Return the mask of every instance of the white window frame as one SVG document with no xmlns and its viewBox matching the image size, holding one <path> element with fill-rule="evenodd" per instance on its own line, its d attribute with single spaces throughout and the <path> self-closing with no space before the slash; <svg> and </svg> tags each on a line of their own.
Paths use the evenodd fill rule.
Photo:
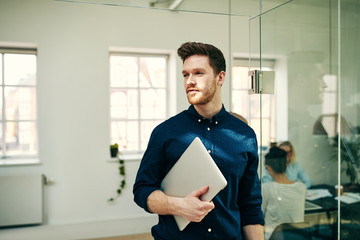
<svg viewBox="0 0 360 240">
<path fill-rule="evenodd" d="M 36 59 L 36 66 L 37 64 L 37 49 L 32 47 L 10 46 L 7 43 L 6 46 L 0 46 L 0 50 L 1 64 L 2 64 L 1 69 L 2 69 L 1 74 L 2 74 L 1 78 L 0 83 L 2 94 L 1 105 L 2 109 L 0 122 L 2 126 L 1 132 L 3 141 L 6 143 L 6 135 L 5 126 L 7 122 L 31 122 L 35 123 L 36 131 L 36 152 L 33 154 L 11 155 L 7 154 L 2 146 L 1 154 L 0 165 L 21 165 L 36 164 L 40 163 L 39 156 L 39 141 L 38 117 L 36 112 L 35 119 L 31 119 L 23 120 L 22 119 L 16 120 L 7 120 L 5 114 L 6 108 L 5 97 L 5 93 L 4 91 L 5 87 L 30 87 L 35 88 L 36 94 L 37 96 L 37 80 L 34 85 L 8 85 L 4 83 L 5 72 L 4 69 L 4 54 L 26 54 L 35 55 Z M 38 109 L 36 100 L 35 105 L 36 103 L 35 109 Z"/>
<path fill-rule="evenodd" d="M 166 99 L 167 103 L 166 110 L 166 115 L 164 119 L 155 119 L 161 122 L 165 120 L 176 113 L 176 59 L 176 52 L 172 50 L 148 49 L 133 48 L 129 48 L 109 47 L 109 62 L 112 55 L 129 56 L 163 56 L 167 58 L 166 87 Z M 145 150 L 132 151 L 124 150 L 123 149 L 122 154 L 127 160 L 127 158 L 131 159 L 131 156 L 138 156 L 143 154 Z M 110 112 L 110 144 L 115 144 L 111 140 L 111 123 L 119 119 L 113 119 Z M 113 89 L 110 82 L 110 77 L 109 80 L 110 91 Z M 141 121 L 140 115 L 137 119 L 137 121 Z M 140 130 L 138 135 L 141 136 Z M 150 118 L 145 120 L 151 120 Z M 150 138 L 150 135 L 147 137 Z M 137 103 L 140 104 L 140 102 Z"/>
<path fill-rule="evenodd" d="M 322 106 L 322 114 L 334 114 L 338 113 L 338 103 L 337 105 L 338 90 L 337 75 L 333 74 L 327 74 L 323 76 L 323 81 L 326 86 L 323 90 L 323 98 L 324 100 Z"/>
</svg>

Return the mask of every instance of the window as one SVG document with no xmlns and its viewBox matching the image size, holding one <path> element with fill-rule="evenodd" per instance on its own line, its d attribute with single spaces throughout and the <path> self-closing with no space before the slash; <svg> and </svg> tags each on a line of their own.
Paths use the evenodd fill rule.
<svg viewBox="0 0 360 240">
<path fill-rule="evenodd" d="M 322 114 L 317 120 L 314 126 L 313 131 L 314 135 L 322 135 L 326 134 L 330 138 L 332 138 L 339 134 L 338 126 L 337 121 L 338 123 L 337 102 L 337 77 L 338 76 L 334 75 L 327 74 L 322 77 L 322 80 L 318 83 L 319 87 L 316 85 L 320 91 L 320 98 L 321 96 L 323 101 L 322 104 Z M 347 121 L 341 116 L 341 134 L 345 134 L 350 132 Z"/>
<path fill-rule="evenodd" d="M 259 94 L 249 95 L 248 91 L 250 88 L 250 81 L 248 75 L 248 71 L 260 69 L 260 62 L 258 61 L 251 60 L 251 62 L 254 67 L 249 68 L 249 59 L 235 58 L 233 63 L 232 72 L 232 90 L 231 111 L 239 114 L 246 118 L 249 124 L 257 134 L 259 146 L 266 147 L 270 146 L 270 143 L 275 140 L 274 105 L 274 94 L 263 94 L 260 96 Z M 263 60 L 261 70 L 266 71 L 274 70 L 274 60 Z M 260 141 L 260 119 L 262 119 L 262 141 Z M 260 100 L 262 105 L 262 110 L 260 107 Z M 262 111 L 262 116 L 259 111 Z"/>
<path fill-rule="evenodd" d="M 2 111 L 1 112 L 0 143 L 2 163 L 14 163 L 20 159 L 33 159 L 37 158 L 38 151 L 37 132 L 36 86 L 36 81 L 37 61 L 36 50 L 22 49 L 14 49 L 0 48 L 0 52 L 1 104 Z M 24 160 L 20 162 L 27 163 Z"/>
<path fill-rule="evenodd" d="M 323 90 L 323 98 L 322 113 L 325 114 L 332 114 L 337 113 L 337 76 L 335 75 L 324 75 L 323 77 L 323 81 L 322 86 L 319 87 Z"/>
<path fill-rule="evenodd" d="M 151 133 L 155 126 L 168 118 L 169 112 L 168 75 L 168 68 L 169 55 L 163 54 L 135 54 L 112 52 L 110 54 L 110 80 L 111 92 L 110 96 L 111 132 L 111 143 L 119 143 L 119 151 L 124 151 L 128 153 L 135 153 L 145 151 Z"/>
</svg>

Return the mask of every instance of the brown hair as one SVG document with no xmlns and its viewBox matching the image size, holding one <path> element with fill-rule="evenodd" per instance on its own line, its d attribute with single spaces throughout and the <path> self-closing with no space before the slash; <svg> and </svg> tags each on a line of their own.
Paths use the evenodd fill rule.
<svg viewBox="0 0 360 240">
<path fill-rule="evenodd" d="M 230 112 L 230 114 L 236 117 L 241 120 L 247 124 L 248 124 L 248 122 L 246 118 L 241 115 L 234 112 Z"/>
<path fill-rule="evenodd" d="M 226 72 L 226 62 L 223 54 L 219 49 L 212 45 L 199 42 L 186 42 L 181 45 L 177 51 L 179 55 L 183 62 L 189 57 L 195 55 L 197 55 L 208 56 L 210 65 L 213 69 L 215 74 L 219 74 L 222 71 Z"/>
</svg>

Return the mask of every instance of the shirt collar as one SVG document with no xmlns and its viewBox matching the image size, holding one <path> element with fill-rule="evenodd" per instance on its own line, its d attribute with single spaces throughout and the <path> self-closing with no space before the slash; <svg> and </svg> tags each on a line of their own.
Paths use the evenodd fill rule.
<svg viewBox="0 0 360 240">
<path fill-rule="evenodd" d="M 226 110 L 223 104 L 222 107 L 222 108 L 219 113 L 218 113 L 210 119 L 210 122 L 217 122 L 221 121 L 229 114 Z M 206 119 L 206 118 L 202 116 L 198 113 L 193 105 L 190 105 L 187 111 L 191 116 L 193 118 L 196 120 L 202 119 L 200 120 Z"/>
</svg>

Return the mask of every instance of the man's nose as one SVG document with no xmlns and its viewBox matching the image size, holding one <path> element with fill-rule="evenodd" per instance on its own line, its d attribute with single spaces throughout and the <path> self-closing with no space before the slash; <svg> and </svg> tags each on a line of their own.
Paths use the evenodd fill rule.
<svg viewBox="0 0 360 240">
<path fill-rule="evenodd" d="M 190 74 L 187 79 L 186 84 L 189 85 L 194 85 L 195 84 L 195 80 L 193 76 L 193 75 Z"/>
</svg>

